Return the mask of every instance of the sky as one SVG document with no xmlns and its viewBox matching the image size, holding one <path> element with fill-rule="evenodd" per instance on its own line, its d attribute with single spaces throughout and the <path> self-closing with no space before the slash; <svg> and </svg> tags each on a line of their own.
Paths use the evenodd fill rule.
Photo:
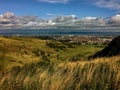
<svg viewBox="0 0 120 90">
<path fill-rule="evenodd" d="M 102 17 L 104 18 L 116 15 L 116 14 L 120 14 L 120 0 L 0 0 L 0 14 L 2 14 L 6 12 L 6 11 L 13 12 L 17 15 L 19 16 L 24 15 L 35 15 L 44 18 L 49 18 L 53 17 L 57 15 L 76 15 L 76 16 L 81 18 L 86 17 Z"/>
</svg>

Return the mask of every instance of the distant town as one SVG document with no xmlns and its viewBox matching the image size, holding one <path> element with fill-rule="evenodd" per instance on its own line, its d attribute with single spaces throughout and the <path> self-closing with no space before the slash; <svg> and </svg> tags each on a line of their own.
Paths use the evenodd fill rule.
<svg viewBox="0 0 120 90">
<path fill-rule="evenodd" d="M 115 36 L 76 36 L 70 35 L 68 36 L 54 36 L 53 39 L 54 40 L 65 42 L 73 43 L 77 43 L 83 45 L 106 45 L 111 42 L 114 37 Z"/>
</svg>

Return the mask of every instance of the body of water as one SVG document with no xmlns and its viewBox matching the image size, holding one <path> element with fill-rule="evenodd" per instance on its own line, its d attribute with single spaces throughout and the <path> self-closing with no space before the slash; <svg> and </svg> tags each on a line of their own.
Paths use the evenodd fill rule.
<svg viewBox="0 0 120 90">
<path fill-rule="evenodd" d="M 98 29 L 100 30 L 70 30 L 66 29 L 68 30 L 60 29 L 41 29 L 43 30 L 39 29 L 41 30 L 35 29 L 10 29 L 8 30 L 0 30 L 0 35 L 5 36 L 55 36 L 70 35 L 79 35 L 94 36 L 116 36 L 120 35 L 120 30 L 104 30 L 102 29 L 103 30 Z"/>
</svg>

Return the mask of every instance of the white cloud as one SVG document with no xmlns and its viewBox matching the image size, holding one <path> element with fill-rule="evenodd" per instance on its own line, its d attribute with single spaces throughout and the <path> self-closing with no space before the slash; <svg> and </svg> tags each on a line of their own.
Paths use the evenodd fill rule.
<svg viewBox="0 0 120 90">
<path fill-rule="evenodd" d="M 69 1 L 67 0 L 37 0 L 41 2 L 52 3 L 60 3 L 65 4 Z"/>
<path fill-rule="evenodd" d="M 54 14 L 50 13 L 46 13 L 47 16 L 52 16 Z"/>
<path fill-rule="evenodd" d="M 95 0 L 95 5 L 99 7 L 112 9 L 119 10 L 120 10 L 120 0 Z"/>
<path fill-rule="evenodd" d="M 98 18 L 96 17 L 86 17 L 84 18 L 83 19 L 93 20 Z"/>
<path fill-rule="evenodd" d="M 71 15 L 70 16 L 74 18 L 78 16 L 73 14 Z"/>
</svg>

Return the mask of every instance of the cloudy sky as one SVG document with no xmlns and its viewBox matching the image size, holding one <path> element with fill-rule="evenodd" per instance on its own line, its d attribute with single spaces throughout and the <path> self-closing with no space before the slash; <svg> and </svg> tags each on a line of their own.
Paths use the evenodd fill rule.
<svg viewBox="0 0 120 90">
<path fill-rule="evenodd" d="M 0 14 L 2 14 L 7 11 L 12 12 L 19 16 L 20 15 L 36 15 L 43 18 L 46 18 L 58 15 L 75 15 L 81 18 L 81 17 L 85 17 L 89 16 L 94 17 L 104 17 L 102 18 L 113 16 L 120 13 L 120 0 L 0 0 Z"/>
</svg>

